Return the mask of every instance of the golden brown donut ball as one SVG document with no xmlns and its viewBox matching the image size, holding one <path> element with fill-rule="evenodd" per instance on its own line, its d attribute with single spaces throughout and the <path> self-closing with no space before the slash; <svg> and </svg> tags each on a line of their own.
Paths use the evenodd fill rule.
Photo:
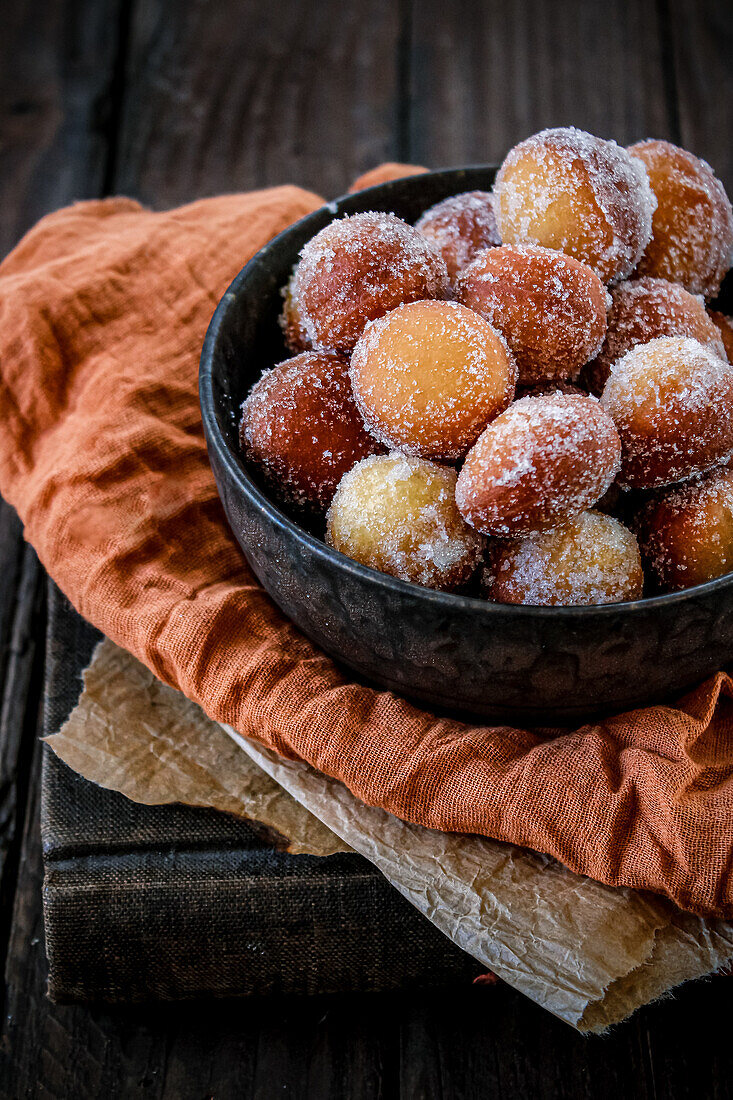
<svg viewBox="0 0 733 1100">
<path fill-rule="evenodd" d="M 714 298 L 726 272 L 731 265 L 733 252 L 733 211 L 724 187 L 704 160 L 666 141 L 651 139 L 630 146 L 628 152 L 646 166 L 657 204 L 653 217 L 652 237 L 639 263 L 638 274 L 655 276 L 680 283 L 691 292 Z"/>
<path fill-rule="evenodd" d="M 489 599 L 501 603 L 549 606 L 591 605 L 638 599 L 642 596 L 644 581 L 638 545 L 635 536 L 615 518 L 589 510 L 569 520 L 562 526 L 523 538 L 500 540 L 492 545 L 489 565 L 484 576 L 484 591 Z"/>
<path fill-rule="evenodd" d="M 471 525 L 484 533 L 499 536 L 518 536 L 555 526 L 595 504 L 606 493 L 620 467 L 621 444 L 613 422 L 595 397 L 557 393 L 550 395 L 524 398 L 514 403 L 488 427 L 468 454 L 458 477 L 456 499 L 460 512 Z"/>
<path fill-rule="evenodd" d="M 605 284 L 627 277 L 636 266 L 651 236 L 652 214 L 655 202 L 644 167 L 613 141 L 606 141 L 572 127 L 545 130 L 520 143 L 509 152 L 497 175 L 494 191 L 497 221 L 502 242 L 512 244 L 537 244 L 569 254 L 593 268 Z"/>
<path fill-rule="evenodd" d="M 637 533 L 645 563 L 661 588 L 670 591 L 679 590 L 714 579 L 733 570 L 733 471 L 722 467 L 697 480 L 662 491 L 644 506 L 636 518 Z"/>
<path fill-rule="evenodd" d="M 662 279 L 644 277 L 619 283 L 612 291 L 612 304 L 607 320 L 607 333 L 602 349 L 597 357 L 583 372 L 583 378 L 594 393 L 601 394 L 612 364 L 635 346 L 662 336 L 683 336 L 692 337 L 708 347 L 717 355 L 725 358 L 723 343 L 720 334 L 706 313 L 702 299 L 687 292 L 681 285 Z"/>
<path fill-rule="evenodd" d="M 425 457 L 450 461 L 462 457 L 488 423 L 512 401 L 516 380 L 516 365 L 501 336 L 479 315 L 455 302 L 422 301 L 403 305 L 368 325 L 354 350 L 351 362 L 351 379 L 355 399 L 370 432 L 387 446 Z"/>
<path fill-rule="evenodd" d="M 718 311 L 708 310 L 708 315 L 719 331 L 728 361 L 733 363 L 733 318 L 730 317 Z"/>
<path fill-rule="evenodd" d="M 393 214 L 368 212 L 334 220 L 304 246 L 295 275 L 295 294 L 305 333 L 314 347 L 350 352 L 368 322 L 383 315 L 401 303 L 425 299 L 439 299 L 449 296 L 450 286 L 445 261 L 420 232 Z"/>
<path fill-rule="evenodd" d="M 348 360 L 333 353 L 309 351 L 283 362 L 263 374 L 243 403 L 240 427 L 240 444 L 249 461 L 260 468 L 266 480 L 280 499 L 301 509 L 314 512 L 325 512 L 342 475 L 362 458 L 380 451 L 381 447 L 367 432 L 353 400 L 348 375 Z"/>
<path fill-rule="evenodd" d="M 491 192 L 471 191 L 452 196 L 433 206 L 422 215 L 415 226 L 441 254 L 445 260 L 450 278 L 454 280 L 458 272 L 470 262 L 479 250 L 500 244 Z"/>
<path fill-rule="evenodd" d="M 629 487 L 654 488 L 691 478 L 722 462 L 733 454 L 733 367 L 694 339 L 681 337 L 661 337 L 634 348 L 613 365 L 600 402 L 613 418 L 623 445 L 621 482 Z"/>
<path fill-rule="evenodd" d="M 517 362 L 520 384 L 525 385 L 548 379 L 570 379 L 576 377 L 583 365 L 598 354 L 605 334 L 608 293 L 596 274 L 590 267 L 560 252 L 538 247 L 505 245 L 480 252 L 456 279 L 456 299 L 477 312 L 502 333 Z"/>
<path fill-rule="evenodd" d="M 295 283 L 295 273 L 293 273 L 287 285 L 282 289 L 283 307 L 279 321 L 286 347 L 295 354 L 309 349 L 311 345 L 303 323 L 298 304 Z"/>
<path fill-rule="evenodd" d="M 328 512 L 326 541 L 330 546 L 363 564 L 404 580 L 434 588 L 449 590 L 459 587 L 471 578 L 482 556 L 483 540 L 462 520 L 455 503 L 455 471 L 423 459 L 394 453 L 365 459 L 352 468 L 342 479 Z"/>
</svg>

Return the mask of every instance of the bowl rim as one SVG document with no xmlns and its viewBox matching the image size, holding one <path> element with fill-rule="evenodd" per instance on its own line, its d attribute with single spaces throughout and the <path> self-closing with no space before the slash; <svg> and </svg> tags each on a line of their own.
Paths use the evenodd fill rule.
<svg viewBox="0 0 733 1100">
<path fill-rule="evenodd" d="M 213 361 L 220 330 L 226 315 L 250 274 L 266 254 L 310 221 L 320 221 L 325 213 L 332 215 L 331 221 L 342 214 L 342 208 L 362 196 L 383 196 L 396 183 L 404 186 L 431 177 L 498 169 L 494 164 L 472 164 L 434 170 L 396 179 L 344 194 L 311 212 L 285 228 L 252 256 L 227 287 L 212 316 L 203 342 L 199 367 L 199 400 L 208 449 L 212 448 L 242 492 L 269 522 L 307 546 L 310 552 L 340 571 L 351 574 L 366 583 L 379 586 L 397 595 L 407 595 L 444 607 L 446 611 L 463 611 L 498 616 L 557 618 L 577 621 L 590 617 L 668 608 L 692 598 L 703 597 L 729 587 L 733 582 L 733 572 L 703 583 L 679 591 L 604 604 L 576 605 L 531 605 L 496 603 L 479 597 L 436 590 L 397 578 L 362 564 L 334 549 L 293 520 L 272 501 L 250 476 L 241 457 L 230 445 L 219 424 L 213 386 Z"/>
</svg>

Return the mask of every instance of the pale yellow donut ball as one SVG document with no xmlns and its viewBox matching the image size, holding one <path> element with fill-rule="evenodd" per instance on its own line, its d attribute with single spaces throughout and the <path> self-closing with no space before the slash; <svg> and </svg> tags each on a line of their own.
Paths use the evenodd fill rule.
<svg viewBox="0 0 733 1100">
<path fill-rule="evenodd" d="M 462 519 L 455 502 L 456 471 L 426 460 L 394 452 L 388 455 L 370 457 L 359 462 L 342 479 L 328 511 L 326 541 L 330 546 L 362 564 L 404 580 L 443 590 L 455 589 L 470 579 L 482 557 L 483 539 Z"/>
</svg>

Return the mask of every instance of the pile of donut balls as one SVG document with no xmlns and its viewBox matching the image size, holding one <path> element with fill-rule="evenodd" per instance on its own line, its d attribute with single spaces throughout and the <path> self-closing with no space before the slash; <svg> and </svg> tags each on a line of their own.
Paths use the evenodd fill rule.
<svg viewBox="0 0 733 1100">
<path fill-rule="evenodd" d="M 333 220 L 305 245 L 284 294 L 281 328 L 293 357 L 265 371 L 243 403 L 239 438 L 246 459 L 285 508 L 312 527 L 320 523 L 328 545 L 362 564 L 409 582 L 511 604 L 580 605 L 609 603 L 690 587 L 733 570 L 733 319 L 708 308 L 733 260 L 733 212 L 724 188 L 706 162 L 663 140 L 647 140 L 626 148 L 571 127 L 541 131 L 510 150 L 497 175 L 493 191 L 457 194 L 427 210 L 413 227 L 391 213 L 371 212 Z"/>
</svg>

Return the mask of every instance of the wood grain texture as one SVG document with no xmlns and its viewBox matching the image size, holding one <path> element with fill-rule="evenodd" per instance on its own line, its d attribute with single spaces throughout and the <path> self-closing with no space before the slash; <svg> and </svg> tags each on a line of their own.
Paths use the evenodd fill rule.
<svg viewBox="0 0 733 1100">
<path fill-rule="evenodd" d="M 650 135 L 667 136 L 672 120 L 663 73 L 659 12 L 655 0 L 611 0 L 607 2 L 567 0 L 457 0 L 415 0 L 412 6 L 409 128 L 412 160 L 435 167 L 469 163 L 500 162 L 511 145 L 546 126 L 573 125 L 625 143 Z"/>
<path fill-rule="evenodd" d="M 390 0 L 345 4 L 337 0 L 263 2 L 259 0 L 223 0 L 215 5 L 202 2 L 187 3 L 185 19 L 177 0 L 154 0 L 136 7 L 131 29 L 123 118 L 115 186 L 155 207 L 173 206 L 203 195 L 294 182 L 332 197 L 346 190 L 353 177 L 377 163 L 397 156 L 399 7 Z"/>
<path fill-rule="evenodd" d="M 0 683 L 2 690 L 0 713 L 0 950 L 5 953 L 10 927 L 13 894 L 15 886 L 31 771 L 30 764 L 42 690 L 44 591 L 40 568 L 35 553 L 29 545 L 20 548 L 20 561 L 8 563 L 10 576 L 16 583 L 12 622 L 8 622 L 9 630 L 4 675 Z M 12 571 L 13 564 L 18 569 L 14 578 Z"/>
<path fill-rule="evenodd" d="M 5 679 L 5 675 L 11 651 L 11 641 L 17 594 L 17 589 L 22 565 L 23 549 L 22 526 L 14 510 L 0 498 L 0 576 L 2 580 L 0 587 L 0 691 Z"/>
<path fill-rule="evenodd" d="M 733 5 L 728 0 L 668 0 L 673 75 L 679 102 L 680 144 L 709 161 L 731 195 L 733 190 Z"/>
<path fill-rule="evenodd" d="M 293 180 L 332 196 L 345 188 L 352 177 L 386 157 L 441 165 L 499 159 L 513 142 L 546 125 L 573 123 L 626 142 L 649 134 L 678 138 L 709 159 L 731 186 L 731 6 L 690 0 L 553 0 L 456 0 L 282 1 L 56 0 L 5 4 L 0 45 L 0 178 L 6 200 L 0 212 L 0 249 L 7 249 L 36 216 L 73 198 L 122 189 L 159 208 L 211 193 Z M 686 987 L 675 999 L 649 1007 L 607 1039 L 585 1040 L 506 987 L 410 995 L 140 1007 L 116 1011 L 51 1005 L 45 998 L 36 760 L 28 764 L 36 731 L 41 626 L 36 564 L 9 509 L 0 508 L 0 670 L 6 681 L 0 739 L 1 841 L 14 863 L 0 912 L 7 944 L 5 1017 L 0 1058 L 0 1094 L 10 1096 L 139 1097 L 340 1097 L 581 1098 L 594 1097 L 724 1098 L 731 1095 L 727 1023 L 733 983 L 727 978 Z"/>
<path fill-rule="evenodd" d="M 4 197 L 0 209 L 0 256 L 5 254 L 32 223 L 45 213 L 72 200 L 97 196 L 102 189 L 114 114 L 111 96 L 114 88 L 119 26 L 123 0 L 46 0 L 42 3 L 15 0 L 2 4 L 0 60 L 0 192 Z"/>
<path fill-rule="evenodd" d="M 684 987 L 675 998 L 650 1006 L 605 1038 L 584 1038 L 505 986 L 427 997 L 404 1017 L 401 1035 L 401 1096 L 460 1097 L 464 1100 L 481 1100 L 485 1097 L 530 1098 L 617 1100 L 624 1095 L 638 1100 L 730 1096 L 726 1075 L 729 1062 L 724 1034 L 730 1002 L 729 979 L 717 979 Z"/>
</svg>

